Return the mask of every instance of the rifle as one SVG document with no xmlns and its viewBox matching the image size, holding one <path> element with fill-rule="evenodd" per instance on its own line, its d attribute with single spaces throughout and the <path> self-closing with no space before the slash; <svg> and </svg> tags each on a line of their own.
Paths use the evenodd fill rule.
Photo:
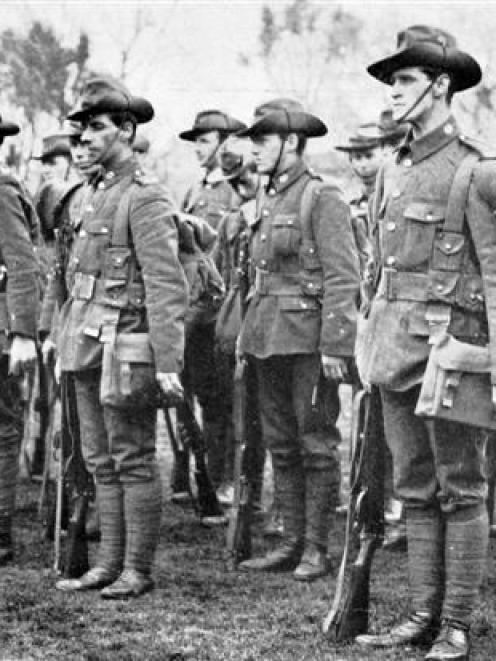
<svg viewBox="0 0 496 661">
<path fill-rule="evenodd" d="M 385 444 L 379 390 L 374 387 L 371 391 L 361 390 L 356 393 L 353 402 L 352 427 L 353 458 L 350 477 L 351 489 L 346 528 L 345 544 L 336 586 L 336 590 L 331 608 L 323 622 L 323 632 L 327 634 L 331 632 L 336 642 L 346 642 L 367 631 L 368 627 L 369 595 L 370 572 L 375 551 L 382 544 L 384 533 L 384 454 Z M 359 540 L 359 549 L 354 561 L 350 564 L 350 557 Z M 349 580 L 345 580 L 349 565 Z"/>
<path fill-rule="evenodd" d="M 178 438 L 178 437 L 174 430 L 172 421 L 170 416 L 170 412 L 166 405 L 162 408 L 167 429 L 173 452 L 174 457 L 178 457 L 182 453 L 187 452 L 183 444 L 182 439 Z M 187 487 L 191 502 L 196 513 L 200 516 L 200 511 L 197 500 L 192 492 L 188 473 Z M 188 454 L 188 463 L 189 461 L 189 452 Z"/>
<path fill-rule="evenodd" d="M 252 511 L 251 486 L 246 471 L 248 443 L 248 384 L 253 385 L 248 378 L 248 369 L 253 369 L 246 362 L 238 360 L 235 368 L 233 398 L 233 415 L 235 438 L 234 473 L 234 493 L 226 539 L 226 545 L 228 556 L 228 569 L 232 570 L 236 568 L 237 564 L 251 556 L 251 525 Z M 237 250 L 238 294 L 240 298 L 241 322 L 245 315 L 247 307 L 247 298 L 250 286 L 249 277 L 249 254 L 250 232 L 245 220 L 245 225 L 240 228 Z"/>
<path fill-rule="evenodd" d="M 215 489 L 210 478 L 205 460 L 206 452 L 206 448 L 203 433 L 197 421 L 190 401 L 185 397 L 181 402 L 175 405 L 177 413 L 179 435 L 184 446 L 189 446 L 192 450 L 195 462 L 195 470 L 194 472 L 198 495 L 198 506 L 200 517 L 224 516 L 224 512 L 218 500 Z"/>
<path fill-rule="evenodd" d="M 48 499 L 48 494 L 55 428 L 55 414 L 56 402 L 60 395 L 60 389 L 56 381 L 54 372 L 55 364 L 55 360 L 52 353 L 46 365 L 43 363 L 39 366 L 44 375 L 42 380 L 40 377 L 40 390 L 43 384 L 46 391 L 46 402 L 47 406 L 46 415 L 46 422 L 41 423 L 41 430 L 44 434 L 44 461 L 41 488 L 38 503 L 38 516 L 41 521 L 45 506 Z"/>
<path fill-rule="evenodd" d="M 247 392 L 246 371 L 248 367 L 244 361 L 238 361 L 235 371 L 234 382 L 233 414 L 235 439 L 234 472 L 234 493 L 233 502 L 230 512 L 226 540 L 226 545 L 228 556 L 228 569 L 234 570 L 239 562 L 251 557 L 251 494 L 250 485 L 244 470 L 243 462 L 245 458 L 247 443 Z"/>
<path fill-rule="evenodd" d="M 77 411 L 74 378 L 70 373 L 61 373 L 61 425 L 60 462 L 57 490 L 57 514 L 55 544 L 55 569 L 67 578 L 77 578 L 86 572 L 89 568 L 88 557 L 88 549 L 85 529 L 87 508 L 89 501 L 94 495 L 93 479 L 86 469 L 82 454 L 78 415 Z M 67 540 L 63 559 L 60 567 L 60 542 L 61 516 L 63 509 L 63 499 L 67 502 L 70 513 L 67 528 Z"/>
</svg>

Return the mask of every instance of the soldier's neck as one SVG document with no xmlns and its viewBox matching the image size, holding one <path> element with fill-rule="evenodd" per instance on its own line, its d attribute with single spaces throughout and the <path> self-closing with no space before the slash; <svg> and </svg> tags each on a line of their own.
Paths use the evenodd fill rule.
<svg viewBox="0 0 496 661">
<path fill-rule="evenodd" d="M 416 140 L 425 135 L 432 132 L 447 121 L 451 115 L 451 108 L 443 102 L 432 106 L 429 113 L 425 113 L 418 118 L 410 122 L 412 125 L 413 135 Z"/>
</svg>

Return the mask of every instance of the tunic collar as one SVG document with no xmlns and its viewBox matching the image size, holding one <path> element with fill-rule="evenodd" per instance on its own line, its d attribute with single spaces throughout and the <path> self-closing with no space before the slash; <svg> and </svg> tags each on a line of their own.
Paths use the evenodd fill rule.
<svg viewBox="0 0 496 661">
<path fill-rule="evenodd" d="M 400 146 L 397 156 L 397 162 L 401 162 L 409 159 L 413 163 L 417 163 L 437 152 L 459 136 L 459 130 L 454 118 L 451 115 L 446 121 L 429 133 L 414 140 L 411 130 L 407 136 L 404 143 Z"/>
<path fill-rule="evenodd" d="M 292 185 L 297 180 L 306 172 L 308 172 L 308 167 L 304 161 L 300 159 L 288 169 L 272 178 L 272 182 L 267 190 L 268 195 L 273 195 L 281 192 Z M 270 193 L 272 189 L 275 193 Z"/>
<path fill-rule="evenodd" d="M 122 162 L 111 169 L 106 169 L 102 166 L 92 176 L 89 181 L 96 188 L 105 189 L 113 185 L 125 177 L 133 173 L 137 176 L 142 175 L 142 171 L 134 156 Z"/>
</svg>

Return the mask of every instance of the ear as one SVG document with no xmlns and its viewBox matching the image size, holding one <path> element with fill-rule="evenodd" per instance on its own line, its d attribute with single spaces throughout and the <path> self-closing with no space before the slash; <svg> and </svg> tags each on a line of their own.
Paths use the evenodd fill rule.
<svg viewBox="0 0 496 661">
<path fill-rule="evenodd" d="M 446 73 L 441 73 L 434 82 L 432 90 L 433 96 L 436 98 L 440 98 L 447 95 L 451 81 L 449 75 Z"/>
<path fill-rule="evenodd" d="M 298 137 L 296 133 L 289 133 L 286 138 L 285 145 L 287 151 L 292 153 L 296 152 L 296 151 L 298 147 L 298 141 L 299 141 Z"/>
<path fill-rule="evenodd" d="M 128 121 L 124 121 L 119 130 L 119 139 L 123 142 L 128 143 L 126 144 L 131 144 L 134 136 L 134 130 L 132 122 Z"/>
</svg>

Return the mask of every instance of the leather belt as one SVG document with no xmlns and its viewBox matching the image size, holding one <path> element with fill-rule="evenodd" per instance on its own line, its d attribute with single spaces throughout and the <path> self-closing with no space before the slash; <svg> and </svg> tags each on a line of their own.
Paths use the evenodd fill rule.
<svg viewBox="0 0 496 661">
<path fill-rule="evenodd" d="M 302 293 L 299 274 L 278 272 L 270 272 L 256 267 L 254 288 L 256 293 L 260 295 L 288 296 L 301 295 Z"/>
<path fill-rule="evenodd" d="M 392 269 L 384 268 L 382 272 L 378 288 L 378 295 L 384 295 L 386 299 L 390 301 L 399 300 L 407 300 L 421 302 L 426 302 L 433 298 L 430 294 L 431 282 L 429 275 L 424 273 L 410 272 L 403 272 Z"/>
</svg>

